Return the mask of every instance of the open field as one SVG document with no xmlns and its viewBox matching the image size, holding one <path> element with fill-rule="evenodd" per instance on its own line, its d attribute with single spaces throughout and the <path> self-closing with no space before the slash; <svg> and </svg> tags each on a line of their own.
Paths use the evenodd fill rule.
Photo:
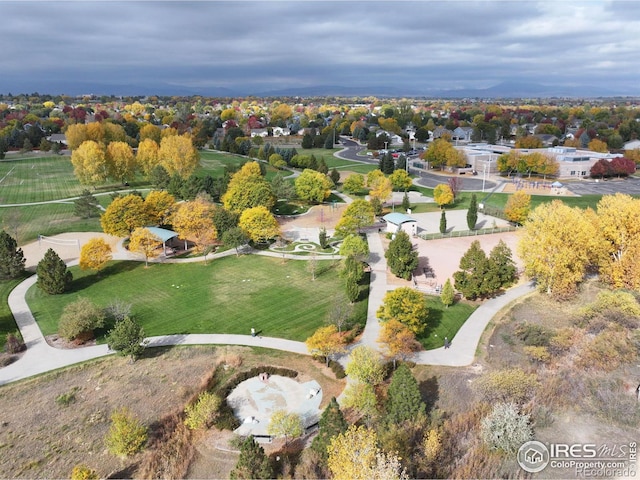
<svg viewBox="0 0 640 480">
<path fill-rule="evenodd" d="M 99 275 L 72 267 L 74 278 L 72 291 L 62 295 L 48 296 L 35 286 L 28 291 L 27 300 L 44 334 L 49 335 L 57 332 L 57 322 L 65 305 L 79 297 L 87 297 L 103 308 L 116 298 L 132 304 L 132 313 L 143 326 L 147 336 L 187 333 L 219 333 L 248 334 L 252 326 L 263 335 L 303 341 L 322 325 L 335 296 L 343 287 L 337 279 L 337 269 L 332 261 L 318 262 L 318 269 L 322 271 L 313 282 L 307 268 L 308 262 L 290 260 L 283 264 L 281 259 L 251 255 L 238 257 L 228 257 L 204 263 L 175 264 L 152 264 L 146 269 L 143 262 L 113 262 Z M 366 311 L 367 300 L 364 298 L 362 308 Z"/>
</svg>

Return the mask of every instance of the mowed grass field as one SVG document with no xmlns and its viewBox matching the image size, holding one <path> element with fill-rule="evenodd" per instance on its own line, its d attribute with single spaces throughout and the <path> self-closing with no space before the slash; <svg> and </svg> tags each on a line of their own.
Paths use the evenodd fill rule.
<svg viewBox="0 0 640 480">
<path fill-rule="evenodd" d="M 447 308 L 441 302 L 440 297 L 434 296 L 426 296 L 429 312 L 427 329 L 423 333 L 418 339 L 425 350 L 443 347 L 445 336 L 450 340 L 454 339 L 455 335 L 472 313 L 476 310 L 477 306 L 463 302 L 457 302 Z"/>
<path fill-rule="evenodd" d="M 343 287 L 338 278 L 338 269 L 332 261 L 319 261 L 318 266 L 322 271 L 313 282 L 305 261 L 288 260 L 284 263 L 278 258 L 250 255 L 211 260 L 206 266 L 203 262 L 182 264 L 152 264 L 146 269 L 143 262 L 111 262 L 100 275 L 71 267 L 74 277 L 72 291 L 61 295 L 49 296 L 35 286 L 27 292 L 27 301 L 45 335 L 56 333 L 58 321 L 64 306 L 80 297 L 90 298 L 97 306 L 105 307 L 116 299 L 132 304 L 132 316 L 144 326 L 146 336 L 194 333 L 216 333 L 249 334 L 252 327 L 263 335 L 303 341 L 322 325 L 336 295 Z M 357 309 L 366 311 L 366 293 L 364 296 Z"/>
</svg>

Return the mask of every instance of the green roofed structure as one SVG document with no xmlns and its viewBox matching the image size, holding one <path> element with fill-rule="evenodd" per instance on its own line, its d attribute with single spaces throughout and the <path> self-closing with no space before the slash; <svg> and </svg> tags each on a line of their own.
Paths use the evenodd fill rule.
<svg viewBox="0 0 640 480">
<path fill-rule="evenodd" d="M 166 257 L 166 243 L 170 240 L 178 237 L 178 234 L 174 231 L 157 227 L 144 227 L 148 230 L 153 234 L 159 238 L 160 238 L 163 243 L 163 252 Z M 187 242 L 185 238 L 185 250 L 187 250 Z"/>
<path fill-rule="evenodd" d="M 390 233 L 394 234 L 401 230 L 406 232 L 409 236 L 415 236 L 417 233 L 417 220 L 405 214 L 394 212 L 386 215 L 383 218 L 387 225 L 386 231 Z"/>
</svg>

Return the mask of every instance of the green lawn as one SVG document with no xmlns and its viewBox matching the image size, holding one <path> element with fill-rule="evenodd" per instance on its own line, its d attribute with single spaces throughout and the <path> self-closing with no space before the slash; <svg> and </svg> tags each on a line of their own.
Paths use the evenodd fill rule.
<svg viewBox="0 0 640 480">
<path fill-rule="evenodd" d="M 471 305 L 463 302 L 457 302 L 447 308 L 441 302 L 440 297 L 432 296 L 427 296 L 428 307 L 429 311 L 428 324 L 428 328 L 418 339 L 426 350 L 443 347 L 445 335 L 450 340 L 454 339 L 454 336 L 477 307 Z"/>
<path fill-rule="evenodd" d="M 322 325 L 335 295 L 342 287 L 332 261 L 318 262 L 318 268 L 324 269 L 313 282 L 305 261 L 290 260 L 285 263 L 280 259 L 252 255 L 211 260 L 207 266 L 202 263 L 178 264 L 153 264 L 147 269 L 142 262 L 111 262 L 101 276 L 72 267 L 74 276 L 73 291 L 59 296 L 44 295 L 35 285 L 27 294 L 27 300 L 45 336 L 56 332 L 58 320 L 64 306 L 80 296 L 87 297 L 103 308 L 116 298 L 133 304 L 133 315 L 144 327 L 146 335 L 193 333 L 224 333 L 247 334 L 253 326 L 264 335 L 303 341 Z M 359 316 L 366 311 L 367 295 L 363 288 L 362 299 L 355 308 Z"/>
<path fill-rule="evenodd" d="M 0 351 L 4 351 L 5 342 L 7 333 L 14 333 L 18 331 L 18 328 L 12 315 L 8 305 L 8 296 L 12 289 L 26 277 L 22 277 L 18 279 L 0 281 Z"/>
</svg>

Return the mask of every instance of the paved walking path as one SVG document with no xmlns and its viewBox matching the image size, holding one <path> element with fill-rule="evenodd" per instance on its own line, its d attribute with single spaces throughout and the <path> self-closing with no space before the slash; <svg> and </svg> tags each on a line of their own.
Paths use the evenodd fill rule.
<svg viewBox="0 0 640 480">
<path fill-rule="evenodd" d="M 35 284 L 37 277 L 34 275 L 19 284 L 9 295 L 8 303 L 28 349 L 16 362 L 0 369 L 0 385 L 111 354 L 106 345 L 100 345 L 70 349 L 56 349 L 47 343 L 25 300 L 26 291 Z M 465 323 L 453 340 L 450 349 L 441 348 L 416 354 L 415 362 L 421 364 L 460 366 L 470 365 L 473 361 L 480 337 L 489 322 L 499 310 L 514 300 L 534 290 L 530 283 L 512 289 L 480 306 Z M 386 280 L 387 265 L 379 232 L 369 232 L 368 237 L 370 249 L 369 264 L 372 268 L 366 327 L 359 342 L 351 347 L 366 345 L 379 351 L 381 346 L 377 343 L 380 327 L 376 314 L 386 292 L 390 289 Z M 305 343 L 270 337 L 253 337 L 249 335 L 214 334 L 189 334 L 152 337 L 147 339 L 150 347 L 178 345 L 214 344 L 256 346 L 293 352 L 304 355 L 309 355 Z M 309 259 L 303 256 L 266 251 L 251 250 L 251 253 L 281 258 L 300 260 Z M 141 259 L 123 248 L 120 244 L 112 257 L 122 260 Z M 158 262 L 181 263 L 204 261 L 202 257 L 184 259 L 153 259 Z M 208 257 L 212 259 L 236 254 L 234 249 Z M 328 255 L 317 259 L 338 259 L 338 255 Z M 344 356 L 341 361 L 346 362 L 348 357 Z M 77 261 L 68 263 L 74 265 Z"/>
</svg>

